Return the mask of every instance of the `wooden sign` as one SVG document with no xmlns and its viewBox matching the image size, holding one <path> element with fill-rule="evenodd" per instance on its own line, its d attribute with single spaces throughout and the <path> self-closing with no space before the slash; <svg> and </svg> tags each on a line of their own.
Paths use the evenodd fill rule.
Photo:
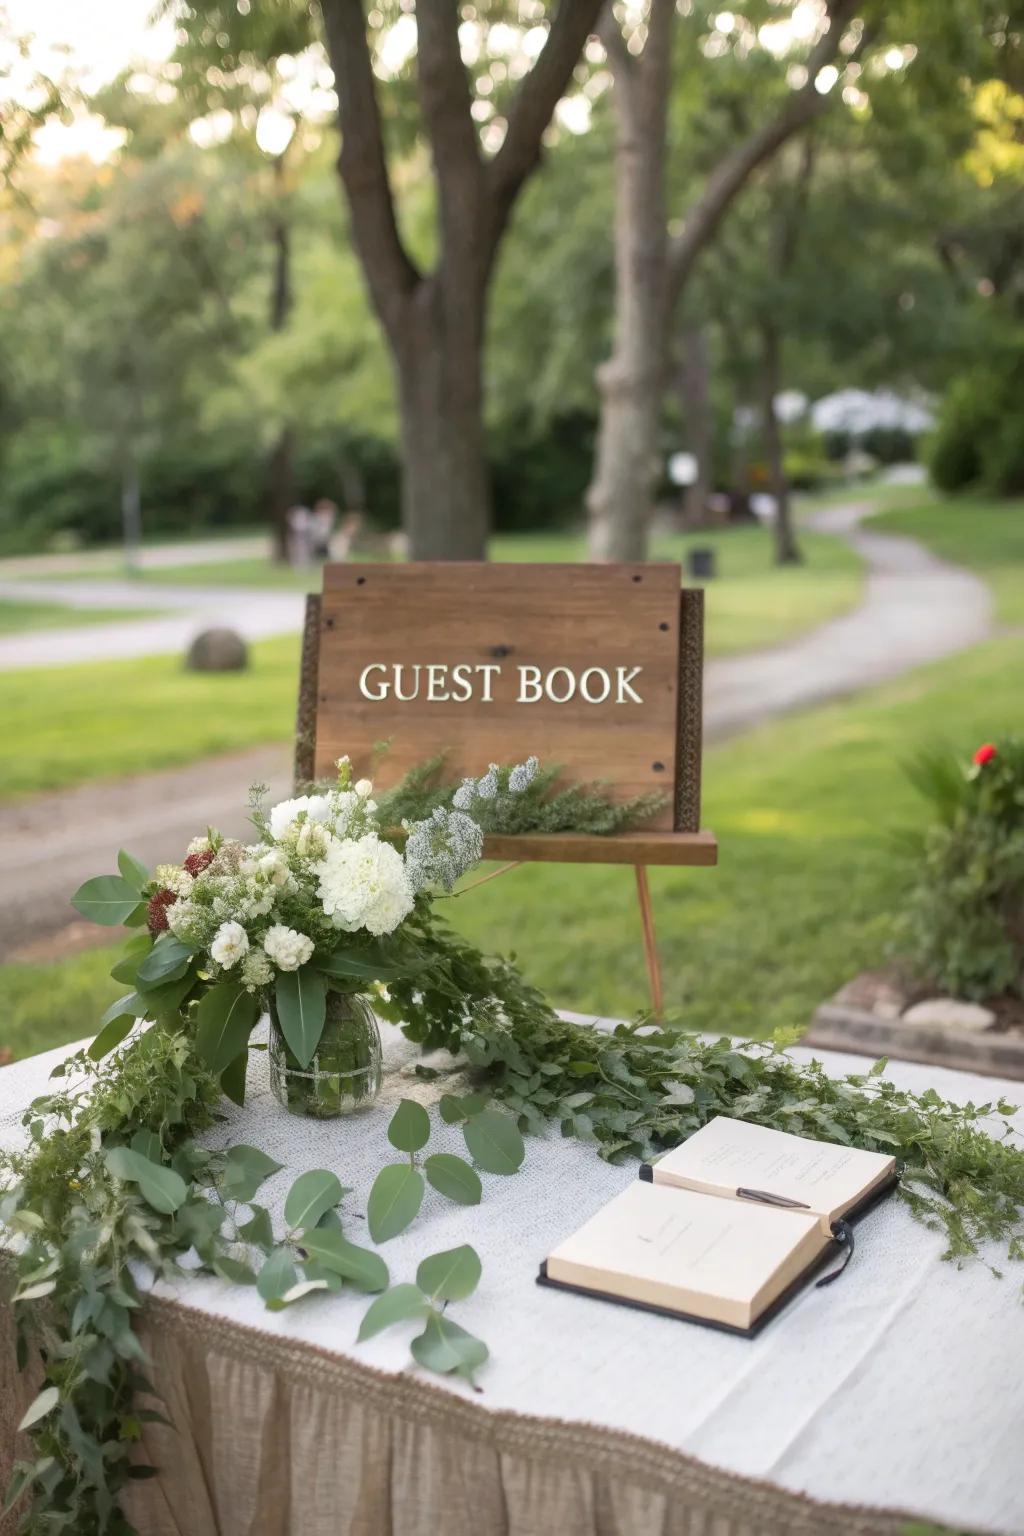
<svg viewBox="0 0 1024 1536">
<path fill-rule="evenodd" d="M 446 776 L 478 775 L 493 761 L 508 763 L 535 753 L 543 763 L 560 763 L 568 779 L 606 781 L 612 794 L 622 799 L 654 790 L 666 794 L 665 811 L 644 826 L 655 832 L 698 830 L 701 734 L 702 593 L 680 591 L 681 569 L 673 564 L 571 565 L 430 563 L 328 565 L 324 572 L 316 662 L 315 777 L 331 776 L 337 756 L 348 752 L 358 776 L 370 772 L 375 746 L 391 743 L 374 776 L 391 785 L 411 767 L 441 751 L 447 752 Z"/>
</svg>

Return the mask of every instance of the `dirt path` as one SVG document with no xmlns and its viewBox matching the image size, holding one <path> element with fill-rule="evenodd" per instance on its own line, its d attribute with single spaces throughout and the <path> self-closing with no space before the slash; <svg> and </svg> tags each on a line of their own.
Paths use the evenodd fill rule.
<svg viewBox="0 0 1024 1536">
<path fill-rule="evenodd" d="M 113 869 L 117 848 L 124 845 L 148 864 L 179 858 L 189 839 L 210 823 L 231 835 L 244 831 L 247 786 L 266 781 L 272 798 L 283 798 L 290 789 L 290 747 L 282 745 L 243 752 L 160 773 L 48 794 L 0 808 L 0 866 L 12 873 L 0 895 L 0 958 L 44 954 L 56 934 L 58 947 L 75 948 L 98 934 L 91 924 L 68 931 L 70 894 L 87 877 Z M 772 716 L 851 692 L 981 642 L 991 632 L 991 602 L 986 586 L 972 574 L 939 561 L 914 540 L 873 532 L 861 526 L 872 508 L 846 505 L 817 514 L 810 525 L 848 540 L 864 557 L 868 572 L 864 600 L 854 611 L 778 648 L 745 656 L 711 659 L 706 670 L 706 736 L 712 742 Z"/>
</svg>

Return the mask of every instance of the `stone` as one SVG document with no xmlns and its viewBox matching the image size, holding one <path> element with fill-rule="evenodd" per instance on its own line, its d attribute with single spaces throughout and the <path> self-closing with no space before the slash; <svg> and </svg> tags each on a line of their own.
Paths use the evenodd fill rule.
<svg viewBox="0 0 1024 1536">
<path fill-rule="evenodd" d="M 200 632 L 192 641 L 186 654 L 185 669 L 205 672 L 220 672 L 246 669 L 249 661 L 248 648 L 242 636 L 232 629 L 215 627 Z"/>
<path fill-rule="evenodd" d="M 989 1029 L 996 1023 L 996 1015 L 989 1009 L 977 1004 L 946 997 L 934 997 L 916 1003 L 901 1016 L 900 1025 L 915 1027 L 924 1026 L 979 1032 Z"/>
</svg>

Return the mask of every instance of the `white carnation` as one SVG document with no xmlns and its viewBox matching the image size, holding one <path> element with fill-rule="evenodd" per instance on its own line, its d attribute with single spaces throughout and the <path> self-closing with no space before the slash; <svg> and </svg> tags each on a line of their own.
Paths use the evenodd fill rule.
<svg viewBox="0 0 1024 1536">
<path fill-rule="evenodd" d="M 275 886 L 285 885 L 289 877 L 289 869 L 287 857 L 281 849 L 272 849 L 264 854 L 258 860 L 257 867 L 260 873 Z"/>
<path fill-rule="evenodd" d="M 333 836 L 326 826 L 316 822 L 306 822 L 300 826 L 295 843 L 296 851 L 301 858 L 311 860 L 323 858 L 333 840 Z"/>
<path fill-rule="evenodd" d="M 210 947 L 211 958 L 225 969 L 231 968 L 247 953 L 249 946 L 248 934 L 239 922 L 229 921 L 221 924 Z"/>
<path fill-rule="evenodd" d="M 332 918 L 335 926 L 351 932 L 362 927 L 377 935 L 393 931 L 414 906 L 413 891 L 402 858 L 395 849 L 371 834 L 354 841 L 335 842 L 315 869 L 320 881 L 318 889 L 325 914 Z"/>
<path fill-rule="evenodd" d="M 268 929 L 263 941 L 264 950 L 270 961 L 282 971 L 294 971 L 307 962 L 312 955 L 314 946 L 312 940 L 307 936 L 284 925 L 275 925 Z"/>
<path fill-rule="evenodd" d="M 280 803 L 271 809 L 269 820 L 271 833 L 276 842 L 284 841 L 294 832 L 301 816 L 308 822 L 323 823 L 328 819 L 330 811 L 330 797 L 324 795 L 314 796 L 303 795 Z"/>
</svg>

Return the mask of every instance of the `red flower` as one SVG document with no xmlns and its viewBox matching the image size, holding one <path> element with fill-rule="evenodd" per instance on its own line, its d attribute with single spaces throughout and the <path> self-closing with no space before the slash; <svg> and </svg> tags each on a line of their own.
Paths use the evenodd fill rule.
<svg viewBox="0 0 1024 1536">
<path fill-rule="evenodd" d="M 168 929 L 167 908 L 178 900 L 177 895 L 168 889 L 162 889 L 151 898 L 147 905 L 147 922 L 150 933 L 155 935 Z"/>
<path fill-rule="evenodd" d="M 997 755 L 997 750 L 994 744 L 990 743 L 984 743 L 977 749 L 973 755 L 973 762 L 980 767 L 985 765 Z"/>
<path fill-rule="evenodd" d="M 198 875 L 209 866 L 215 856 L 212 848 L 189 854 L 184 861 L 183 867 L 185 871 L 194 877 Z"/>
</svg>

